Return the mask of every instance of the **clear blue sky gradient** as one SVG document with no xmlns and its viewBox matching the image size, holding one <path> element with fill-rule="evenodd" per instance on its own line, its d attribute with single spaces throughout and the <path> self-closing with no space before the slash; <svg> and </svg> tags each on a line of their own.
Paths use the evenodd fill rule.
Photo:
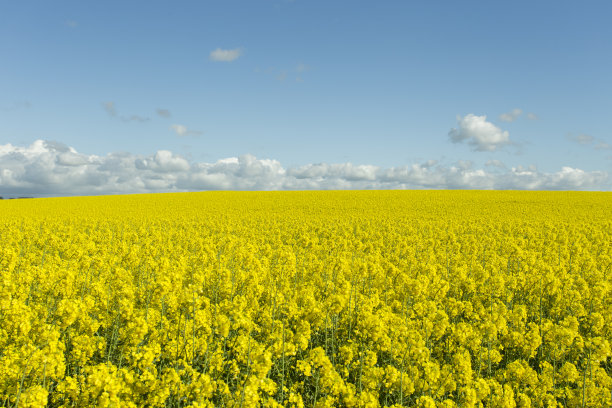
<svg viewBox="0 0 612 408">
<path fill-rule="evenodd" d="M 500 160 L 510 166 L 535 164 L 541 171 L 557 171 L 563 166 L 612 172 L 612 151 L 572 142 L 568 136 L 584 134 L 611 144 L 612 90 L 612 3 L 608 1 L 526 1 L 504 2 L 478 1 L 379 1 L 252 0 L 163 2 L 159 1 L 8 1 L 0 3 L 0 143 L 26 145 L 37 139 L 59 141 L 89 155 L 123 151 L 147 155 L 164 148 L 199 162 L 250 153 L 260 158 L 273 158 L 288 166 L 319 162 L 367 164 L 389 167 L 434 159 L 446 164 L 466 159 L 481 167 L 487 160 Z M 457 115 L 487 115 L 487 120 L 507 131 L 517 145 L 493 152 L 473 152 L 468 145 L 449 142 L 448 131 L 457 125 Z M 242 48 L 242 56 L 231 62 L 210 61 L 211 50 Z M 525 113 L 512 123 L 501 122 L 498 115 L 520 107 Z M 198 136 L 179 136 L 169 128 L 175 123 L 203 133 Z M 114 118 L 104 110 L 103 103 L 114 102 L 117 114 Z M 173 115 L 167 119 L 155 113 L 158 108 L 168 109 Z M 145 122 L 120 120 L 133 115 L 150 118 Z M 526 112 L 537 114 L 538 120 L 527 120 Z"/>
</svg>

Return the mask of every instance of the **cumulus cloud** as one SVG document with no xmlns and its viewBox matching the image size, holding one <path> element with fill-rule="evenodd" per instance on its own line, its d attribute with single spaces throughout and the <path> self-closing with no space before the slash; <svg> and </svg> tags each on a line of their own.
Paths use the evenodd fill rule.
<svg viewBox="0 0 612 408">
<path fill-rule="evenodd" d="M 228 189 L 241 190 L 364 189 L 478 189 L 609 190 L 608 173 L 601 171 L 588 172 L 577 168 L 565 167 L 554 173 L 540 172 L 534 167 L 517 167 L 504 171 L 491 172 L 475 168 L 471 162 L 462 161 L 450 166 L 441 165 L 433 161 L 417 164 L 387 168 L 370 165 L 356 165 L 349 163 L 332 164 L 322 163 L 285 168 L 276 160 L 257 158 L 251 155 L 222 159 L 212 163 L 192 163 L 183 157 L 170 151 L 162 150 L 148 156 L 135 155 L 127 153 L 112 153 L 105 156 L 83 154 L 70 147 L 60 143 L 38 140 L 28 146 L 0 145 L 0 189 L 4 196 L 53 196 L 142 193 Z"/>
<path fill-rule="evenodd" d="M 209 59 L 216 62 L 231 62 L 235 60 L 241 56 L 243 52 L 241 48 L 229 49 L 224 49 L 218 48 L 212 51 L 211 51 L 209 55 Z"/>
<path fill-rule="evenodd" d="M 189 171 L 190 165 L 188 161 L 182 157 L 175 155 L 171 152 L 166 150 L 160 150 L 152 156 L 148 158 L 138 159 L 135 160 L 135 167 L 140 170 L 151 170 L 157 172 L 168 173 Z"/>
<path fill-rule="evenodd" d="M 469 114 L 464 117 L 457 115 L 458 128 L 452 128 L 449 132 L 449 138 L 454 143 L 466 143 L 471 146 L 472 150 L 477 151 L 494 151 L 510 143 L 508 131 L 503 131 L 492 123 L 487 121 L 486 115 L 480 116 Z"/>
<path fill-rule="evenodd" d="M 170 129 L 174 131 L 178 136 L 198 136 L 202 134 L 204 133 L 202 132 L 197 130 L 189 129 L 185 126 L 180 124 L 174 124 L 170 126 Z"/>
<path fill-rule="evenodd" d="M 505 122 L 512 122 L 519 118 L 522 113 L 523 113 L 522 109 L 516 108 L 511 111 L 506 113 L 500 114 L 499 119 Z"/>
</svg>

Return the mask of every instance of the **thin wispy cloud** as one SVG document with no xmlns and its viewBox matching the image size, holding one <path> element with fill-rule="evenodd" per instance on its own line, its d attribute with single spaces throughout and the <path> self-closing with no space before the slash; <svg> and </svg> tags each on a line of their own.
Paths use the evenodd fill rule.
<svg viewBox="0 0 612 408">
<path fill-rule="evenodd" d="M 122 120 L 126 122 L 141 122 L 139 123 L 147 122 L 151 119 L 150 118 L 141 116 L 139 115 L 131 115 L 128 117 L 121 117 L 121 121 Z"/>
<path fill-rule="evenodd" d="M 491 159 L 493 160 L 488 160 L 485 164 L 485 166 L 490 167 L 502 168 L 506 168 L 505 164 L 501 161 L 496 159 Z"/>
<path fill-rule="evenodd" d="M 534 113 L 530 112 L 526 114 L 527 119 L 532 120 L 537 120 L 540 118 Z"/>
<path fill-rule="evenodd" d="M 109 101 L 102 104 L 105 111 L 109 116 L 117 118 L 124 122 L 135 122 L 142 123 L 150 121 L 150 118 L 148 117 L 137 115 L 123 115 L 119 114 L 116 107 L 114 102 Z"/>
<path fill-rule="evenodd" d="M 506 113 L 502 113 L 499 117 L 500 120 L 506 122 L 513 122 L 519 118 L 522 114 L 523 113 L 522 109 L 516 108 L 511 111 Z"/>
<path fill-rule="evenodd" d="M 307 65 L 303 63 L 298 63 L 297 67 L 296 65 L 295 71 L 297 74 L 296 79 L 295 77 L 296 82 L 304 82 L 303 76 L 303 72 L 304 73 L 310 70 L 310 66 Z"/>
<path fill-rule="evenodd" d="M 117 115 L 117 110 L 116 110 L 114 102 L 110 101 L 103 103 L 103 107 L 107 114 L 113 117 L 116 117 Z"/>
<path fill-rule="evenodd" d="M 4 111 L 6 112 L 19 110 L 24 109 L 28 109 L 32 106 L 30 102 L 28 101 L 17 101 L 5 106 L 0 106 L 0 111 Z"/>
<path fill-rule="evenodd" d="M 566 136 L 568 140 L 578 144 L 590 147 L 596 150 L 610 150 L 612 147 L 606 140 L 598 138 L 593 137 L 592 135 L 584 134 L 571 134 L 571 133 Z"/>
<path fill-rule="evenodd" d="M 178 136 L 198 136 L 203 134 L 203 132 L 198 130 L 189 129 L 185 126 L 180 124 L 174 124 L 170 126 L 170 129 L 174 131 Z"/>
<path fill-rule="evenodd" d="M 307 65 L 303 63 L 299 63 L 294 66 L 290 68 L 286 66 L 281 68 L 275 67 L 269 67 L 265 69 L 259 68 L 260 67 L 255 68 L 255 72 L 259 73 L 263 73 L 269 75 L 275 79 L 280 82 L 286 82 L 290 78 L 296 82 L 304 82 L 304 74 L 312 69 L 311 66 Z"/>
<path fill-rule="evenodd" d="M 595 139 L 593 136 L 585 134 L 580 134 L 576 135 L 571 134 L 567 135 L 568 139 L 572 141 L 583 145 L 587 145 L 592 143 Z"/>
<path fill-rule="evenodd" d="M 469 114 L 464 117 L 457 115 L 458 128 L 452 128 L 449 132 L 449 138 L 454 143 L 465 143 L 469 145 L 473 151 L 495 151 L 506 145 L 510 144 L 509 133 L 500 129 L 492 123 L 487 121 L 486 115 L 478 116 L 473 114 Z"/>
<path fill-rule="evenodd" d="M 169 118 L 172 116 L 170 111 L 167 109 L 163 109 L 159 108 L 156 110 L 156 114 L 161 117 L 165 118 Z"/>
<path fill-rule="evenodd" d="M 60 143 L 39 140 L 28 146 L 0 145 L 0 188 L 5 196 L 52 196 L 168 192 L 172 191 L 229 190 L 386 189 L 517 189 L 548 190 L 610 190 L 609 175 L 604 171 L 586 171 L 566 165 L 556 172 L 541 172 L 534 166 L 518 166 L 502 171 L 503 163 L 490 163 L 497 168 L 492 171 L 474 168 L 471 161 L 460 161 L 447 167 L 432 161 L 410 165 L 385 168 L 372 165 L 336 164 L 320 163 L 294 167 L 285 167 L 277 160 L 257 158 L 251 155 L 227 158 L 211 162 L 191 162 L 180 155 L 164 149 L 147 156 L 124 153 L 111 153 L 104 156 L 83 154 L 70 147 Z"/>
<path fill-rule="evenodd" d="M 240 57 L 243 53 L 243 48 L 227 49 L 218 48 L 214 50 L 209 53 L 209 59 L 216 62 L 230 62 L 234 61 Z"/>
</svg>

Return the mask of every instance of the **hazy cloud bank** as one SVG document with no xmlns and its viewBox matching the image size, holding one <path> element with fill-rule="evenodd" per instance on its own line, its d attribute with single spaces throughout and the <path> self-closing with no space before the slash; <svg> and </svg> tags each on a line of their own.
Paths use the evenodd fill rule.
<svg viewBox="0 0 612 408">
<path fill-rule="evenodd" d="M 162 150 L 150 156 L 142 156 L 125 153 L 113 153 L 103 156 L 83 154 L 61 143 L 39 140 L 26 147 L 0 144 L 0 196 L 53 196 L 212 190 L 224 189 L 247 190 L 350 189 L 545 189 L 609 190 L 608 173 L 601 171 L 588 172 L 577 168 L 565 167 L 554 173 L 541 172 L 533 167 L 519 167 L 506 170 L 501 162 L 489 163 L 492 170 L 474 169 L 470 161 L 460 161 L 451 166 L 443 166 L 432 160 L 424 163 L 386 168 L 369 165 L 354 165 L 350 163 L 332 164 L 323 163 L 285 168 L 278 161 L 246 155 L 219 160 L 213 163 L 192 163 L 173 152 Z"/>
</svg>

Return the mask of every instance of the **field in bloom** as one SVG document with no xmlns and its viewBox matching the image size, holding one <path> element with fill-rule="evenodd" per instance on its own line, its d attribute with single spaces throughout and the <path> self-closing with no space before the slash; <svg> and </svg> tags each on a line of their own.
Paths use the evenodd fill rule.
<svg viewBox="0 0 612 408">
<path fill-rule="evenodd" d="M 280 407 L 551 407 L 612 407 L 612 193 L 550 192 L 350 191 L 344 192 L 217 192 L 0 201 L 0 407 Z"/>
</svg>

